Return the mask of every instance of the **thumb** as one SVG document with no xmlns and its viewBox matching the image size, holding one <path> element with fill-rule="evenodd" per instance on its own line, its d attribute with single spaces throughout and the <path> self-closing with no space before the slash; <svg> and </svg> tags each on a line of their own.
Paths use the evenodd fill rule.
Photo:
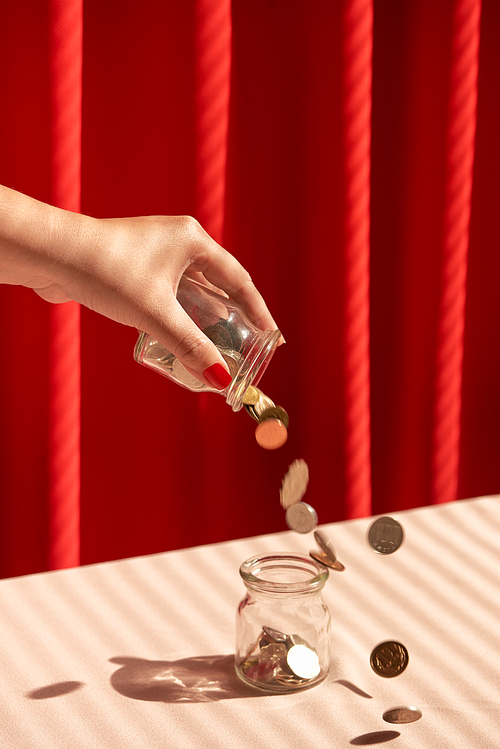
<svg viewBox="0 0 500 749">
<path fill-rule="evenodd" d="M 191 381 L 193 377 L 198 381 L 216 390 L 222 391 L 228 387 L 232 380 L 228 365 L 215 345 L 197 326 L 179 305 L 176 310 L 176 314 L 169 317 L 169 325 L 168 330 L 162 329 L 157 336 L 157 340 L 175 356 L 177 360 L 174 364 L 174 374 L 183 384 L 196 389 L 196 382 Z"/>
</svg>

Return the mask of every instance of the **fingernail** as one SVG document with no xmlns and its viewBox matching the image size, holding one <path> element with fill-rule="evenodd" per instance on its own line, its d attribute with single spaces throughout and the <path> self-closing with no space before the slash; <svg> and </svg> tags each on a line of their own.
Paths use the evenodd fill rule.
<svg viewBox="0 0 500 749">
<path fill-rule="evenodd" d="M 212 387 L 218 390 L 223 390 L 228 387 L 232 380 L 231 376 L 227 370 L 219 363 L 215 363 L 203 371 L 203 376 Z"/>
</svg>

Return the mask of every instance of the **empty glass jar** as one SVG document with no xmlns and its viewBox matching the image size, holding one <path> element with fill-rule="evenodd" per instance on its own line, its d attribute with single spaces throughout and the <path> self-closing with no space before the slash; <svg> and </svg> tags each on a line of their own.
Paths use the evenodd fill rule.
<svg viewBox="0 0 500 749">
<path fill-rule="evenodd" d="M 275 350 L 280 336 L 279 330 L 261 330 L 255 327 L 238 304 L 226 297 L 222 296 L 187 276 L 183 276 L 178 286 L 177 299 L 189 316 L 210 340 L 216 345 L 227 364 L 233 380 L 225 390 L 219 391 L 201 382 L 189 372 L 175 356 L 148 334 L 141 332 L 134 350 L 135 360 L 167 377 L 183 387 L 196 392 L 213 392 L 222 394 L 235 412 L 243 407 L 242 397 L 250 385 L 257 385 Z"/>
<path fill-rule="evenodd" d="M 321 682 L 328 674 L 330 662 L 330 613 L 322 598 L 321 592 L 329 575 L 328 570 L 308 557 L 281 552 L 252 558 L 241 564 L 240 573 L 247 589 L 246 595 L 239 604 L 236 616 L 236 642 L 235 663 L 236 673 L 244 682 L 268 691 L 284 693 L 309 688 Z"/>
</svg>

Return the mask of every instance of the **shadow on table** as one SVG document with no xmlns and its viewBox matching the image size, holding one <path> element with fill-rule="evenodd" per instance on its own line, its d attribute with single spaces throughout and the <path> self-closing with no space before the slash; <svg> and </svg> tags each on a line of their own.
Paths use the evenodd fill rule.
<svg viewBox="0 0 500 749">
<path fill-rule="evenodd" d="M 79 689 L 83 686 L 83 683 L 78 681 L 65 681 L 44 686 L 33 690 L 25 695 L 30 699 L 39 700 L 57 697 L 73 692 Z"/>
<path fill-rule="evenodd" d="M 350 741 L 351 745 L 360 746 L 372 746 L 390 741 L 400 736 L 400 732 L 392 730 L 388 730 L 384 731 L 381 731 L 364 734 L 355 738 Z"/>
<path fill-rule="evenodd" d="M 263 693 L 243 683 L 236 675 L 234 668 L 234 657 L 232 654 L 191 657 L 170 661 L 154 661 L 130 657 L 111 657 L 110 662 L 121 666 L 110 678 L 111 685 L 117 692 L 132 699 L 170 703 L 191 703 L 216 701 L 226 699 L 262 696 Z"/>
</svg>

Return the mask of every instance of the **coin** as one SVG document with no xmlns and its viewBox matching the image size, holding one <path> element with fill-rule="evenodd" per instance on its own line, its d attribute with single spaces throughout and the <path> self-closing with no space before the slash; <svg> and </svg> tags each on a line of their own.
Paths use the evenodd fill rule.
<svg viewBox="0 0 500 749">
<path fill-rule="evenodd" d="M 387 722 L 395 724 L 402 724 L 414 722 L 418 720 L 422 717 L 422 713 L 418 708 L 411 706 L 404 706 L 395 708 L 385 711 L 382 717 Z"/>
<path fill-rule="evenodd" d="M 375 673 L 383 677 L 390 678 L 400 675 L 406 669 L 409 659 L 409 655 L 405 646 L 396 641 L 385 641 L 376 646 L 372 652 L 370 658 L 370 664 Z"/>
<path fill-rule="evenodd" d="M 289 417 L 287 413 L 283 408 L 279 406 L 271 407 L 266 409 L 259 414 L 259 421 L 264 421 L 271 418 L 275 418 L 279 420 L 288 428 L 289 422 Z"/>
<path fill-rule="evenodd" d="M 220 352 L 228 367 L 232 380 L 236 377 L 242 362 L 242 358 L 239 353 L 231 349 L 230 350 L 220 349 Z"/>
<path fill-rule="evenodd" d="M 244 404 L 244 408 L 247 413 L 258 423 L 259 423 L 259 418 L 255 410 L 254 404 Z"/>
<path fill-rule="evenodd" d="M 336 556 L 331 542 L 322 531 L 316 530 L 314 532 L 314 537 L 317 543 L 320 547 L 323 552 L 334 562 L 336 561 Z"/>
<path fill-rule="evenodd" d="M 193 390 L 205 388 L 206 386 L 186 369 L 182 363 L 177 359 L 173 360 L 172 372 L 177 381 L 181 383 L 188 388 Z"/>
<path fill-rule="evenodd" d="M 403 529 L 399 522 L 390 517 L 380 517 L 370 527 L 368 533 L 368 541 L 371 548 L 377 553 L 387 555 L 395 552 L 402 545 L 404 538 L 404 534 Z"/>
<path fill-rule="evenodd" d="M 309 552 L 309 553 L 312 558 L 319 563 L 332 569 L 338 571 L 345 571 L 345 566 L 341 562 L 337 560 L 333 561 L 328 555 L 320 551 L 313 550 Z"/>
<path fill-rule="evenodd" d="M 258 401 L 259 397 L 259 390 L 255 387 L 250 385 L 245 392 L 242 398 L 243 404 L 247 406 L 253 406 Z"/>
<path fill-rule="evenodd" d="M 288 651 L 286 657 L 287 664 L 293 673 L 298 677 L 302 679 L 312 679 L 317 677 L 320 673 L 321 669 L 317 653 L 305 644 L 298 644 L 292 646 Z"/>
<path fill-rule="evenodd" d="M 286 521 L 289 528 L 300 533 L 307 533 L 313 530 L 317 524 L 317 515 L 315 509 L 308 504 L 302 502 L 298 502 L 290 506 L 286 512 Z"/>
<path fill-rule="evenodd" d="M 233 342 L 230 331 L 222 318 L 214 325 L 210 325 L 203 329 L 203 332 L 218 348 L 233 349 Z"/>
<path fill-rule="evenodd" d="M 280 500 L 282 507 L 286 510 L 291 506 L 301 500 L 306 491 L 309 479 L 309 471 L 307 463 L 302 459 L 296 459 L 289 467 L 283 479 L 280 491 Z"/>
<path fill-rule="evenodd" d="M 258 424 L 255 431 L 255 437 L 258 444 L 265 449 L 272 450 L 282 447 L 288 439 L 288 433 L 286 427 L 279 419 L 268 419 Z"/>
<path fill-rule="evenodd" d="M 261 415 L 266 409 L 275 407 L 275 403 L 266 395 L 260 390 L 256 388 L 259 394 L 259 398 L 253 406 L 253 407 L 259 419 Z"/>
</svg>

